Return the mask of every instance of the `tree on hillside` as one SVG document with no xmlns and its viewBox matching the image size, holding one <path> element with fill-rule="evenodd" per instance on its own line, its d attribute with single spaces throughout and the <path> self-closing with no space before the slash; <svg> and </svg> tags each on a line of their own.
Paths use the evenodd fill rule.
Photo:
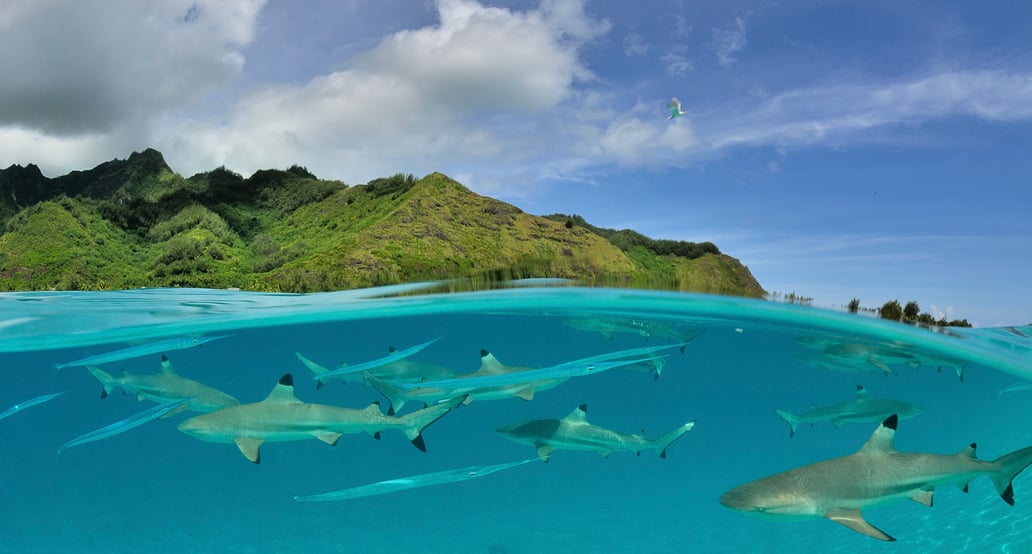
<svg viewBox="0 0 1032 554">
<path fill-rule="evenodd" d="M 879 315 L 881 318 L 895 321 L 901 321 L 903 314 L 903 309 L 898 300 L 891 300 L 882 305 L 878 310 Z"/>
<path fill-rule="evenodd" d="M 849 313 L 858 313 L 860 305 L 860 300 L 855 297 L 848 302 L 847 307 Z"/>
<path fill-rule="evenodd" d="M 905 305 L 903 309 L 903 320 L 907 322 L 913 322 L 917 320 L 920 312 L 919 306 L 917 302 L 912 300 Z"/>
</svg>

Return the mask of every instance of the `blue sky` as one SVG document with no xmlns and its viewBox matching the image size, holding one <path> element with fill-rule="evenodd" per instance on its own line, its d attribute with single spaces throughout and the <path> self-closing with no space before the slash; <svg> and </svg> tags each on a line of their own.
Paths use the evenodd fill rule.
<svg viewBox="0 0 1032 554">
<path fill-rule="evenodd" d="M 173 169 L 187 176 L 223 165 L 246 175 L 258 169 L 302 164 L 319 176 L 356 184 L 388 174 L 444 172 L 480 193 L 506 200 L 533 214 L 578 213 L 597 226 L 635 229 L 653 237 L 711 242 L 743 261 L 767 290 L 811 296 L 818 306 L 841 306 L 855 296 L 870 308 L 892 299 L 915 300 L 934 316 L 964 317 L 981 326 L 1032 323 L 1032 217 L 1032 7 L 1021 2 L 701 2 L 390 0 L 76 2 L 44 1 L 0 3 L 0 165 L 36 163 L 50 176 L 89 167 L 149 146 L 162 150 Z M 675 95 L 688 114 L 668 122 L 666 105 Z"/>
</svg>

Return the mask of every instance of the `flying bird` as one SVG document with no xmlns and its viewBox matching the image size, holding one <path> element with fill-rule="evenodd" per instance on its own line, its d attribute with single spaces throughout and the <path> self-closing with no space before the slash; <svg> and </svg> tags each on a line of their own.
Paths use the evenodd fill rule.
<svg viewBox="0 0 1032 554">
<path fill-rule="evenodd" d="M 681 116 L 687 114 L 681 108 L 681 102 L 675 97 L 672 98 L 672 103 L 668 105 L 670 112 L 668 119 L 673 119 Z"/>
</svg>

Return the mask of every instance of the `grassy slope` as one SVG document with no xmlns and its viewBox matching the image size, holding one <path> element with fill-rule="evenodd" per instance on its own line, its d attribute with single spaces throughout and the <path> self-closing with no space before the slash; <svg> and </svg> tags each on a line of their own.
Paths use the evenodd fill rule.
<svg viewBox="0 0 1032 554">
<path fill-rule="evenodd" d="M 691 259 L 670 255 L 662 256 L 640 246 L 623 251 L 591 229 L 527 214 L 508 204 L 475 194 L 443 175 L 434 173 L 417 182 L 348 187 L 339 182 L 318 180 L 302 169 L 260 171 L 247 180 L 223 169 L 185 179 L 169 170 L 158 152 L 148 150 L 125 161 L 116 161 L 53 180 L 81 196 L 74 198 L 62 197 L 24 209 L 8 221 L 0 242 L 0 288 L 8 290 L 126 288 L 140 286 L 238 287 L 255 290 L 310 291 L 360 287 L 417 280 L 472 276 L 476 282 L 523 277 L 569 277 L 603 285 L 632 286 L 760 296 L 764 293 L 745 267 L 730 257 L 714 253 Z"/>
</svg>

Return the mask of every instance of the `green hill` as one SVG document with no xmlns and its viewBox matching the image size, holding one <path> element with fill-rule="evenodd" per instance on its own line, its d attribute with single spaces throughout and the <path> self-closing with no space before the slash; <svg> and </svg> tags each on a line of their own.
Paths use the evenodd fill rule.
<svg viewBox="0 0 1032 554">
<path fill-rule="evenodd" d="M 185 179 L 170 169 L 158 151 L 149 150 L 50 180 L 34 166 L 12 166 L 0 172 L 0 290 L 97 289 L 181 286 L 300 292 L 352 288 L 424 280 L 462 277 L 479 286 L 498 280 L 527 277 L 565 277 L 597 285 L 640 287 L 759 296 L 765 292 L 745 267 L 710 243 L 655 240 L 636 233 L 593 227 L 578 216 L 533 216 L 503 202 L 476 194 L 438 172 L 420 179 L 399 175 L 356 186 L 317 178 L 302 167 L 258 171 L 247 179 L 223 167 Z"/>
</svg>

